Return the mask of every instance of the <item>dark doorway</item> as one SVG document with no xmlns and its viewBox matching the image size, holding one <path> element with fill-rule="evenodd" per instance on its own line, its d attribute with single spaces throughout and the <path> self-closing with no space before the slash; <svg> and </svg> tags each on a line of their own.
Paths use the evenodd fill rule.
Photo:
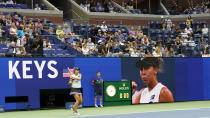
<svg viewBox="0 0 210 118">
<path fill-rule="evenodd" d="M 71 96 L 69 95 L 70 91 L 70 89 L 41 89 L 40 92 L 40 108 L 63 108 L 65 107 L 65 103 L 67 102 L 71 102 L 75 101 L 73 97 L 74 96 Z"/>
</svg>

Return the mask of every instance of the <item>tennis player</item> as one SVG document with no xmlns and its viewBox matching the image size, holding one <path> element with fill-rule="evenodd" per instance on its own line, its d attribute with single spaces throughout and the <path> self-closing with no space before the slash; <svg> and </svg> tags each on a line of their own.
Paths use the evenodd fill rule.
<svg viewBox="0 0 210 118">
<path fill-rule="evenodd" d="M 73 73 L 70 77 L 69 85 L 71 85 L 71 90 L 70 95 L 73 95 L 76 101 L 73 107 L 73 115 L 80 115 L 77 110 L 78 106 L 82 104 L 83 101 L 81 89 L 81 84 L 82 74 L 79 73 L 79 71 L 80 69 L 76 67 L 74 67 L 74 75 Z"/>
<path fill-rule="evenodd" d="M 140 69 L 140 75 L 143 82 L 147 87 L 142 89 L 136 94 L 135 99 L 132 100 L 133 104 L 146 103 L 157 103 L 170 102 L 174 102 L 174 99 L 172 94 L 170 90 L 165 86 L 159 82 L 158 83 L 157 74 L 159 71 L 160 67 L 162 63 L 162 59 L 161 58 L 147 57 L 148 58 L 144 58 L 138 61 L 137 60 L 136 67 Z"/>
</svg>

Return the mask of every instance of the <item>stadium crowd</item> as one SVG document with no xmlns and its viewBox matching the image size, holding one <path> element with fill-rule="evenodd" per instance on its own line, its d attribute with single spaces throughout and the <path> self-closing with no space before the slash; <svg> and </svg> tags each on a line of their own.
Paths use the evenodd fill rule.
<svg viewBox="0 0 210 118">
<path fill-rule="evenodd" d="M 159 57 L 179 57 L 202 56 L 209 56 L 208 35 L 209 30 L 206 23 L 200 24 L 195 25 L 191 17 L 186 20 L 184 27 L 180 28 L 180 26 L 173 24 L 170 18 L 166 17 L 167 18 L 162 18 L 161 28 L 157 30 L 161 33 L 170 32 L 172 33 L 173 37 L 169 36 L 165 37 L 156 35 L 154 40 L 150 33 L 145 35 L 139 25 L 136 30 L 133 26 L 127 33 L 123 33 L 120 29 L 114 32 L 110 32 L 108 27 L 105 25 L 105 21 L 103 24 L 96 26 L 95 24 L 90 30 L 90 36 L 78 41 L 74 44 L 70 44 L 76 49 L 81 52 L 86 56 L 113 57 L 146 57 L 150 56 Z M 149 32 L 154 29 L 151 28 Z M 197 37 L 195 36 L 200 35 Z"/>
<path fill-rule="evenodd" d="M 187 14 L 199 14 L 206 13 L 210 13 L 210 1 L 205 1 L 207 2 L 202 2 L 201 4 L 197 4 L 195 7 L 191 7 L 185 10 L 184 13 Z"/>
<path fill-rule="evenodd" d="M 103 0 L 105 1 L 97 0 L 85 0 L 81 2 L 80 5 L 82 8 L 89 12 L 102 12 L 115 13 L 119 13 L 121 12 L 120 9 L 119 9 L 116 7 L 114 5 L 111 1 L 112 0 Z"/>
<path fill-rule="evenodd" d="M 42 35 L 51 35 L 55 34 L 55 32 L 53 28 L 47 19 L 29 19 L 16 13 L 11 13 L 13 14 L 8 13 L 7 15 L 0 15 L 0 39 L 2 44 L 7 44 L 8 48 L 8 52 L 5 54 L 8 56 L 20 55 L 25 56 L 43 56 L 43 48 L 51 48 L 51 47 L 50 43 L 48 38 L 44 41 L 43 42 Z"/>
</svg>

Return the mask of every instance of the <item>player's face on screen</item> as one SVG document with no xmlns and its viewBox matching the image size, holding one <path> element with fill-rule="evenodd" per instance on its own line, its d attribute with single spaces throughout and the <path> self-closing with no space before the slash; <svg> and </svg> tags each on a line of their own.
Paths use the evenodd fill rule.
<svg viewBox="0 0 210 118">
<path fill-rule="evenodd" d="M 140 75 L 142 80 L 145 85 L 148 85 L 152 80 L 153 82 L 153 80 L 157 74 L 158 69 L 155 68 L 151 66 L 151 67 L 144 69 L 144 68 L 140 70 Z"/>
<path fill-rule="evenodd" d="M 99 73 L 98 71 L 97 76 L 100 77 L 101 75 L 100 71 Z"/>
<path fill-rule="evenodd" d="M 78 74 L 79 72 L 79 70 L 75 70 L 75 74 Z"/>
</svg>

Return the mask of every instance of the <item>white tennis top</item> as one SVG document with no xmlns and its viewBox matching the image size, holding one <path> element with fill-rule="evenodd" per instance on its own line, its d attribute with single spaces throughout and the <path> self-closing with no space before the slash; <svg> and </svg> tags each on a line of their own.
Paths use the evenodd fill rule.
<svg viewBox="0 0 210 118">
<path fill-rule="evenodd" d="M 158 83 L 150 92 L 148 88 L 146 88 L 142 91 L 141 96 L 140 103 L 158 103 L 159 102 L 159 98 L 160 92 L 163 87 L 166 87 L 160 83 Z"/>
</svg>

